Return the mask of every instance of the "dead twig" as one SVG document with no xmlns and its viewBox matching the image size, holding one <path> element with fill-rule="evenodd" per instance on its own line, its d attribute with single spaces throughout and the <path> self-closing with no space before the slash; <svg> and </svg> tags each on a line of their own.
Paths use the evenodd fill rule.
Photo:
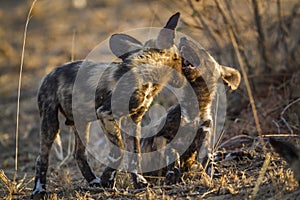
<svg viewBox="0 0 300 200">
<path fill-rule="evenodd" d="M 232 137 L 227 140 L 218 146 L 219 149 L 225 146 L 231 142 L 237 140 L 241 140 L 239 139 L 243 138 L 251 140 L 254 140 L 254 138 L 250 136 L 246 135 L 239 135 Z M 240 141 L 239 142 L 240 144 Z"/>
<path fill-rule="evenodd" d="M 254 99 L 252 93 L 251 87 L 250 86 L 245 68 L 240 53 L 238 49 L 238 46 L 234 36 L 234 34 L 231 28 L 229 26 L 229 34 L 233 45 L 236 53 L 239 64 L 241 68 L 242 73 L 245 83 L 251 106 L 255 122 L 257 131 L 260 138 L 260 141 L 262 145 L 264 154 L 266 154 L 265 146 L 264 143 L 262 135 L 262 132 L 258 116 L 256 108 Z"/>
<path fill-rule="evenodd" d="M 251 196 L 250 195 L 250 199 L 254 199 L 257 194 L 257 193 L 262 182 L 267 169 L 270 163 L 271 158 L 271 154 L 267 152 L 265 160 L 261 169 L 259 173 L 259 176 L 256 183 Z"/>
<path fill-rule="evenodd" d="M 293 131 L 289 124 L 284 117 L 285 116 L 283 116 L 286 111 L 293 105 L 298 102 L 300 102 L 300 98 L 297 98 L 297 99 L 288 104 L 283 110 L 280 114 L 280 118 L 282 122 L 283 122 L 290 132 L 292 135 L 293 133 Z"/>
<path fill-rule="evenodd" d="M 300 102 L 300 97 L 298 98 L 287 105 L 283 110 L 280 115 L 283 116 L 287 109 L 293 105 L 294 104 L 298 102 Z"/>
<path fill-rule="evenodd" d="M 15 143 L 16 141 L 15 148 L 15 170 L 14 181 L 16 181 L 18 168 L 18 151 L 19 133 L 19 125 L 20 107 L 20 102 L 21 90 L 22 80 L 22 76 L 24 61 L 25 48 L 27 35 L 27 31 L 30 19 L 31 19 L 31 14 L 35 4 L 37 1 L 38 0 L 34 0 L 31 6 L 27 16 L 24 30 L 23 43 L 22 48 L 21 59 L 19 75 L 18 87 L 17 104 L 16 118 L 16 122 Z"/>
<path fill-rule="evenodd" d="M 265 138 L 272 137 L 300 137 L 300 135 L 298 135 L 292 134 L 294 135 L 288 134 L 265 134 L 264 136 Z"/>
</svg>

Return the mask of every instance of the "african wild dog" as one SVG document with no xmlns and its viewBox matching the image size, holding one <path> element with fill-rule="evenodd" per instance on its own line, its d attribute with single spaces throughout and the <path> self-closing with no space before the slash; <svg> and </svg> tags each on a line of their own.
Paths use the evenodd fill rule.
<svg viewBox="0 0 300 200">
<path fill-rule="evenodd" d="M 191 168 L 197 157 L 202 161 L 206 157 L 210 147 L 213 126 L 212 107 L 213 99 L 217 90 L 217 84 L 219 79 L 222 78 L 223 82 L 233 90 L 237 89 L 239 85 L 241 77 L 239 72 L 232 68 L 223 66 L 217 63 L 211 55 L 204 49 L 199 47 L 192 41 L 183 37 L 180 42 L 179 48 L 183 61 L 183 73 L 196 95 L 199 108 L 199 113 L 192 115 L 184 110 L 185 105 L 183 105 L 185 101 L 170 108 L 165 116 L 157 123 L 156 127 L 152 128 L 152 131 L 156 131 L 160 126 L 160 130 L 155 136 L 142 139 L 141 142 L 142 150 L 147 151 L 155 151 L 156 146 L 154 142 L 157 138 L 162 137 L 166 139 L 171 148 L 166 149 L 164 157 L 166 159 L 165 163 L 167 167 L 166 180 L 165 180 L 167 184 L 177 183 L 180 179 L 181 170 L 186 171 Z M 177 139 L 175 138 L 179 130 L 186 132 Z M 188 147 L 182 146 L 188 143 L 182 143 L 182 141 L 191 141 Z M 190 94 L 185 94 L 187 101 L 190 97 Z"/>
<path fill-rule="evenodd" d="M 122 62 L 104 63 L 100 63 L 89 61 L 79 61 L 66 64 L 55 69 L 44 77 L 38 93 L 38 104 L 41 120 L 40 145 L 40 151 L 36 163 L 35 185 L 33 191 L 33 195 L 42 193 L 43 195 L 46 190 L 46 174 L 48 166 L 49 153 L 54 140 L 59 130 L 58 112 L 60 111 L 66 119 L 65 124 L 72 127 L 75 134 L 75 149 L 74 156 L 80 169 L 82 174 L 89 184 L 107 187 L 113 187 L 115 178 L 116 170 L 120 166 L 124 152 L 124 142 L 135 154 L 131 158 L 131 164 L 128 170 L 131 174 L 135 188 L 139 188 L 147 185 L 147 182 L 140 173 L 140 143 L 139 139 L 140 135 L 140 124 L 141 120 L 151 103 L 153 99 L 166 83 L 172 79 L 174 72 L 181 73 L 182 64 L 178 49 L 174 43 L 175 31 L 179 18 L 180 14 L 176 13 L 170 18 L 165 27 L 161 29 L 156 39 L 149 40 L 144 45 L 129 35 L 121 34 L 116 34 L 110 37 L 110 47 L 112 52 L 118 57 L 122 59 Z M 109 153 L 108 159 L 110 162 L 102 174 L 101 178 L 96 177 L 89 166 L 85 152 L 85 143 L 81 139 L 79 133 L 83 131 L 88 123 L 94 120 L 99 120 L 104 132 L 109 140 L 118 147 Z M 116 116 L 112 111 L 112 104 L 116 103 L 112 96 L 117 95 L 116 99 L 119 100 L 129 96 L 129 107 L 126 114 L 116 109 Z M 125 120 L 131 120 L 136 124 L 131 133 L 124 133 L 122 125 Z M 74 113 L 74 109 L 79 109 L 73 105 L 75 100 L 81 104 L 79 125 L 75 123 Z M 127 77 L 121 88 L 120 94 L 115 94 L 116 86 L 118 82 L 123 76 Z M 81 80 L 78 94 L 74 93 L 75 81 Z M 86 75 L 80 78 L 82 72 Z M 88 91 L 95 91 L 89 95 Z"/>
<path fill-rule="evenodd" d="M 295 179 L 298 181 L 300 187 L 300 149 L 289 143 L 281 141 L 276 140 L 272 138 L 271 137 L 269 141 L 274 148 L 277 153 L 287 161 L 291 168 L 294 172 Z"/>
</svg>

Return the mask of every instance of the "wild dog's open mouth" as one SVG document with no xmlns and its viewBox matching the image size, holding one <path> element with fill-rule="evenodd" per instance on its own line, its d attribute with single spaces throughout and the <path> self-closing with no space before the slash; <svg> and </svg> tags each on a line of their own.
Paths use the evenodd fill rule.
<svg viewBox="0 0 300 200">
<path fill-rule="evenodd" d="M 183 70 L 188 68 L 192 69 L 190 68 L 195 68 L 195 66 L 190 62 L 193 62 L 190 57 L 190 55 L 187 55 L 186 46 L 182 46 L 180 50 L 180 52 L 182 59 L 182 68 Z"/>
<path fill-rule="evenodd" d="M 185 37 L 182 37 L 180 40 L 179 46 L 180 54 L 182 58 L 182 69 L 188 69 L 195 68 L 200 62 L 197 55 L 196 56 L 196 52 L 193 50 L 188 41 Z"/>
<path fill-rule="evenodd" d="M 194 69 L 196 68 L 188 59 L 184 52 L 185 52 L 185 48 L 184 46 L 180 49 L 183 51 L 180 51 L 182 58 L 182 69 L 185 74 L 186 72 L 192 70 L 190 69 Z"/>
</svg>

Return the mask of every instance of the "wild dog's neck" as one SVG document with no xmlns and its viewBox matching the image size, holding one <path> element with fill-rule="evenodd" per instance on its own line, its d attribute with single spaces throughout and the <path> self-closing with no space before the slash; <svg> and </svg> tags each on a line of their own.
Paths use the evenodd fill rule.
<svg viewBox="0 0 300 200">
<path fill-rule="evenodd" d="M 139 66 L 145 64 L 157 64 L 159 56 L 158 55 L 158 51 L 153 51 L 155 50 L 141 53 L 140 51 L 138 52 L 133 54 L 127 58 L 124 62 L 127 64 L 131 65 L 133 67 Z"/>
<path fill-rule="evenodd" d="M 210 115 L 211 113 L 212 107 L 212 103 L 215 93 L 215 87 L 217 87 L 213 84 L 209 84 L 212 85 L 209 87 L 207 82 L 201 77 L 200 77 L 195 80 L 196 81 L 190 82 L 190 83 L 194 91 L 197 98 L 199 108 L 199 112 L 198 116 L 199 116 L 202 118 L 207 118 L 206 115 Z"/>
<path fill-rule="evenodd" d="M 181 67 L 181 60 L 179 54 L 176 49 L 177 48 L 165 49 L 161 50 L 153 48 L 154 49 L 149 49 L 142 52 L 140 51 L 133 54 L 127 58 L 124 62 L 129 65 L 133 67 L 135 67 L 143 65 L 156 65 L 167 66 L 177 70 L 178 71 L 180 71 Z"/>
</svg>

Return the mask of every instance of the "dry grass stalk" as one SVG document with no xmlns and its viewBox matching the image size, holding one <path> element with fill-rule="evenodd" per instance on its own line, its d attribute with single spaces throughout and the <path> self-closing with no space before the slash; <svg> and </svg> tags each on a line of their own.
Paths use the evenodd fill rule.
<svg viewBox="0 0 300 200">
<path fill-rule="evenodd" d="M 16 130 L 15 134 L 16 138 L 15 153 L 15 170 L 14 181 L 16 181 L 16 179 L 18 168 L 18 151 L 19 125 L 20 107 L 20 98 L 21 92 L 22 76 L 24 61 L 25 48 L 27 35 L 27 31 L 29 23 L 31 16 L 32 11 L 37 0 L 34 0 L 31 6 L 27 16 L 24 30 L 23 43 L 22 48 L 21 59 L 19 75 L 18 88 L 17 106 L 16 119 Z"/>
<path fill-rule="evenodd" d="M 0 178 L 7 188 L 9 192 L 10 195 L 14 194 L 15 192 L 16 194 L 15 187 L 15 182 L 11 181 L 5 174 L 3 170 L 0 170 Z"/>
<path fill-rule="evenodd" d="M 265 160 L 261 169 L 259 173 L 259 176 L 256 183 L 251 196 L 250 199 L 254 199 L 258 192 L 260 184 L 262 183 L 264 176 L 268 167 L 270 163 L 271 154 L 267 152 Z"/>
<path fill-rule="evenodd" d="M 15 168 L 14 179 L 10 180 L 5 174 L 3 170 L 0 170 L 0 178 L 3 182 L 7 188 L 9 192 L 9 196 L 6 198 L 10 199 L 12 198 L 12 194 L 16 194 L 22 191 L 33 179 L 29 180 L 26 184 L 25 181 L 26 177 L 26 173 L 23 179 L 18 182 L 17 182 L 18 160 L 18 146 L 19 136 L 19 126 L 20 106 L 20 100 L 21 90 L 22 80 L 22 76 L 24 61 L 25 46 L 26 44 L 27 30 L 31 16 L 32 11 L 37 0 L 34 0 L 31 6 L 27 16 L 24 31 L 23 43 L 22 48 L 21 59 L 19 75 L 18 86 L 17 108 L 16 117 L 16 122 L 15 143 L 16 141 L 15 148 Z"/>
<path fill-rule="evenodd" d="M 260 138 L 260 142 L 261 142 L 264 153 L 266 154 L 265 146 L 262 135 L 262 132 L 258 116 L 256 108 L 254 99 L 253 97 L 251 88 L 249 83 L 247 74 L 241 57 L 236 40 L 234 36 L 234 34 L 231 28 L 229 28 L 229 33 L 234 49 L 236 53 L 239 64 L 241 68 L 242 76 L 243 76 L 250 102 L 254 118 L 256 126 L 257 131 Z"/>
<path fill-rule="evenodd" d="M 72 41 L 71 56 L 71 61 L 72 63 L 75 59 L 75 41 L 76 35 L 76 31 L 74 28 L 73 32 Z"/>
<path fill-rule="evenodd" d="M 238 47 L 236 40 L 234 36 L 233 30 L 229 27 L 229 33 L 234 49 L 236 53 L 239 64 L 241 68 L 242 73 L 245 83 L 249 98 L 254 118 L 256 126 L 257 132 L 258 132 L 263 151 L 266 156 L 263 166 L 260 171 L 258 180 L 257 181 L 253 190 L 252 196 L 249 198 L 253 198 L 255 197 L 257 193 L 267 168 L 270 162 L 270 154 L 266 152 L 266 148 L 263 140 L 261 127 L 260 124 L 256 108 L 254 99 L 252 93 L 252 92 L 245 69 L 242 59 L 239 52 Z"/>
<path fill-rule="evenodd" d="M 16 194 L 22 192 L 27 186 L 27 185 L 33 181 L 33 178 L 26 182 L 25 181 L 27 177 L 26 178 L 26 173 L 24 176 L 19 182 L 17 182 L 14 180 L 10 180 L 5 174 L 3 170 L 0 170 L 0 178 L 6 187 L 9 193 L 8 199 L 11 199 L 13 194 Z"/>
</svg>

